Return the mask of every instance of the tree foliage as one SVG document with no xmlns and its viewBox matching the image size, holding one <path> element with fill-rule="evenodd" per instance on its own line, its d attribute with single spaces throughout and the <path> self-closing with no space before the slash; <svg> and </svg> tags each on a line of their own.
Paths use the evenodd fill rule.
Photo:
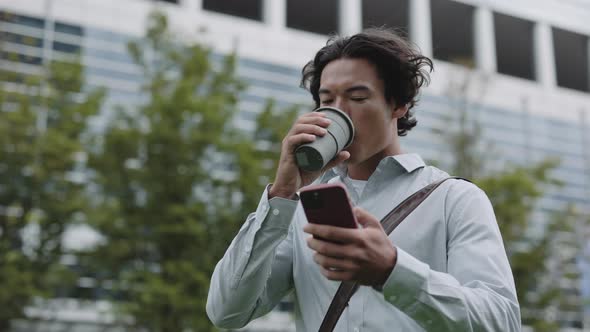
<svg viewBox="0 0 590 332">
<path fill-rule="evenodd" d="M 264 175 L 275 166 L 267 160 L 277 151 L 273 146 L 262 149 L 255 144 L 252 136 L 236 130 L 232 126 L 239 96 L 246 86 L 236 77 L 236 55 L 228 55 L 216 63 L 209 49 L 198 44 L 177 42 L 169 29 L 166 16 L 154 12 L 149 18 L 146 36 L 129 44 L 130 53 L 143 74 L 146 103 L 137 108 L 121 108 L 98 140 L 99 148 L 91 155 L 90 164 L 97 187 L 96 213 L 92 224 L 105 240 L 89 256 L 88 264 L 101 271 L 101 280 L 114 280 L 115 297 L 121 300 L 123 312 L 133 317 L 132 324 L 150 331 L 208 331 L 214 329 L 205 315 L 205 304 L 212 271 L 247 214 L 256 206 L 259 193 L 267 180 Z M 261 116 L 256 134 L 268 135 L 270 140 L 285 128 L 284 121 L 292 121 L 294 110 L 276 113 L 270 104 Z"/>
<path fill-rule="evenodd" d="M 559 327 L 558 317 L 546 314 L 566 307 L 559 283 L 559 277 L 554 274 L 556 264 L 561 266 L 565 263 L 560 254 L 555 254 L 564 245 L 554 241 L 556 234 L 572 232 L 572 228 L 579 220 L 570 206 L 549 217 L 543 233 L 537 236 L 531 236 L 531 224 L 540 221 L 535 219 L 534 211 L 539 208 L 539 201 L 549 188 L 562 186 L 560 182 L 551 177 L 551 173 L 559 164 L 559 159 L 551 158 L 525 165 L 505 164 L 499 168 L 493 169 L 487 166 L 493 164 L 492 159 L 501 161 L 502 157 L 484 137 L 482 126 L 474 118 L 475 100 L 479 100 L 481 96 L 474 98 L 469 90 L 478 80 L 471 74 L 461 82 L 454 85 L 453 90 L 448 93 L 451 98 L 458 106 L 449 117 L 449 123 L 454 122 L 456 130 L 440 129 L 435 130 L 445 137 L 450 146 L 451 158 L 451 171 L 456 175 L 469 177 L 486 192 L 492 203 L 514 275 L 518 298 L 521 308 L 523 324 L 530 326 L 536 331 L 557 331 Z M 483 78 L 481 84 L 485 86 L 488 78 Z"/>
<path fill-rule="evenodd" d="M 59 262 L 64 252 L 62 237 L 69 224 L 84 221 L 87 204 L 84 193 L 85 188 L 78 171 L 80 158 L 85 150 L 82 137 L 87 128 L 88 119 L 99 111 L 103 95 L 102 91 L 84 92 L 84 77 L 81 63 L 78 58 L 69 62 L 50 62 L 45 76 L 32 78 L 6 71 L 2 72 L 0 91 L 0 144 L 0 252 L 0 308 L 0 330 L 6 330 L 12 319 L 22 317 L 25 306 L 30 305 L 34 297 L 55 295 L 56 290 L 61 289 L 74 279 Z"/>
</svg>

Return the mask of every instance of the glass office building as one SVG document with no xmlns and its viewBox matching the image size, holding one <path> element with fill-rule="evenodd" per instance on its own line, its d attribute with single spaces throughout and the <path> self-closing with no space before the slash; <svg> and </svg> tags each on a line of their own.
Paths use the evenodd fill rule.
<svg viewBox="0 0 590 332">
<path fill-rule="evenodd" d="M 246 131 L 253 131 L 256 116 L 269 98 L 275 99 L 278 109 L 296 104 L 301 110 L 312 109 L 311 97 L 299 87 L 300 69 L 326 41 L 326 35 L 335 32 L 350 34 L 370 26 L 393 26 L 405 31 L 424 53 L 436 59 L 431 86 L 423 91 L 420 103 L 415 110 L 419 125 L 401 140 L 404 150 L 418 152 L 427 160 L 435 160 L 444 165 L 450 163 L 449 145 L 441 138 L 440 129 L 447 128 L 456 129 L 449 119 L 463 109 L 481 125 L 481 135 L 492 151 L 487 162 L 491 169 L 500 169 L 507 164 L 525 165 L 556 156 L 562 161 L 552 175 L 564 183 L 563 187 L 551 189 L 541 200 L 534 214 L 532 235 L 540 234 L 551 214 L 572 203 L 583 215 L 590 216 L 590 120 L 590 37 L 590 3 L 578 0 L 544 0 L 528 4 L 467 0 L 458 1 L 446 0 L 180 0 L 176 1 L 116 0 L 0 0 L 1 70 L 17 74 L 4 87 L 15 89 L 25 76 L 40 76 L 47 61 L 81 54 L 89 88 L 106 87 L 108 92 L 102 115 L 94 124 L 97 130 L 118 105 L 132 106 L 140 104 L 144 97 L 140 94 L 141 74 L 127 53 L 126 42 L 142 36 L 146 14 L 156 7 L 169 14 L 172 28 L 211 46 L 214 52 L 213 61 L 232 50 L 239 54 L 237 72 L 249 85 L 239 101 L 240 112 L 235 121 L 236 126 Z M 572 283 L 564 280 L 563 289 L 571 293 L 571 300 L 582 307 L 582 291 L 588 292 L 589 271 Z M 580 329 L 584 319 L 581 310 L 559 314 L 563 325 Z M 79 297 L 100 299 L 100 291 L 94 289 L 91 280 L 81 280 Z M 574 259 L 565 269 L 573 273 L 588 265 Z M 564 243 L 579 241 L 574 234 L 564 234 Z M 72 231 L 91 235 L 84 227 Z"/>
</svg>

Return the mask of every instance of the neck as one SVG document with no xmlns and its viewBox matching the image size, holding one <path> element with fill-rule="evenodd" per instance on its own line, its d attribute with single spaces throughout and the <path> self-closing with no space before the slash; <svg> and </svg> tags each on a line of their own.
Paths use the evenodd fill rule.
<svg viewBox="0 0 590 332">
<path fill-rule="evenodd" d="M 374 173 L 380 162 L 385 158 L 391 156 L 402 154 L 402 151 L 398 141 L 396 139 L 396 142 L 389 145 L 384 149 L 378 153 L 363 161 L 359 163 L 355 164 L 349 164 L 347 167 L 348 172 L 348 176 L 352 179 L 359 180 L 368 180 L 370 176 Z"/>
</svg>

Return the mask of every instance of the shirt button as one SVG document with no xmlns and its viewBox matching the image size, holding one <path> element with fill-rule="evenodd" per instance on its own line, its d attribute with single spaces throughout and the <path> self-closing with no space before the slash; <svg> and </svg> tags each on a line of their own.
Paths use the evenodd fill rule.
<svg viewBox="0 0 590 332">
<path fill-rule="evenodd" d="M 273 209 L 272 213 L 274 214 L 272 215 L 278 216 L 279 214 L 279 210 L 277 209 Z"/>
</svg>

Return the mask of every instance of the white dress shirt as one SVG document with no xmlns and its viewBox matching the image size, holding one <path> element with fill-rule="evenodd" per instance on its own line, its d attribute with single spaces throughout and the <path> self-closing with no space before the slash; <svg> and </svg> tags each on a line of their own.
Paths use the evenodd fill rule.
<svg viewBox="0 0 590 332">
<path fill-rule="evenodd" d="M 339 320 L 334 331 L 520 331 L 520 313 L 512 274 L 492 207 L 485 193 L 473 184 L 460 180 L 448 180 L 438 188 L 389 235 L 390 240 L 397 248 L 397 264 L 380 291 L 363 285 L 354 295 Z M 207 301 L 207 312 L 214 325 L 226 328 L 237 328 L 268 312 L 289 292 L 294 292 L 296 331 L 317 331 L 340 283 L 324 278 L 312 257 L 313 253 L 306 243 L 307 234 L 301 230 L 307 221 L 299 201 L 275 197 L 269 200 L 265 189 L 255 213 L 250 214 L 213 273 Z M 341 181 L 347 186 L 353 203 L 363 208 L 380 220 L 404 199 L 424 186 L 448 176 L 445 172 L 425 164 L 417 154 L 405 154 L 384 158 L 359 194 L 354 190 L 344 167 L 330 170 L 314 183 Z"/>
</svg>

